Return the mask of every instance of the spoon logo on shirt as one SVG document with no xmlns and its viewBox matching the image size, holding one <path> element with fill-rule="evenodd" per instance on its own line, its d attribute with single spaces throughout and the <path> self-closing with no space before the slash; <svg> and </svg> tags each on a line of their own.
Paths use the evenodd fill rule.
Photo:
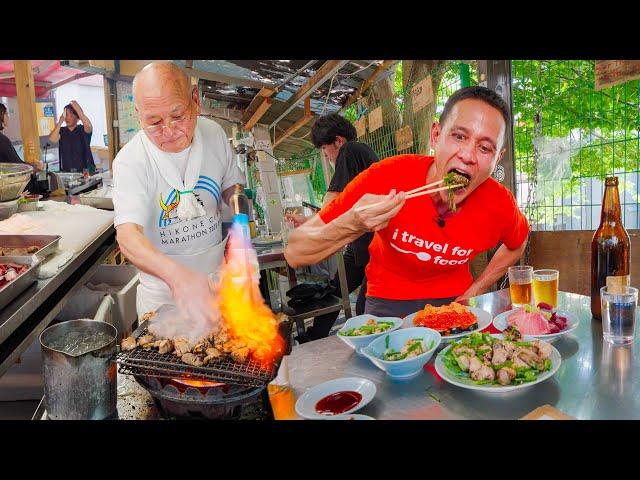
<svg viewBox="0 0 640 480">
<path fill-rule="evenodd" d="M 441 244 L 418 237 L 406 231 L 399 235 L 399 229 L 396 229 L 392 236 L 392 240 L 431 251 L 431 253 L 424 251 L 413 251 L 402 248 L 390 241 L 391 247 L 402 253 L 415 255 L 421 262 L 430 262 L 436 265 L 443 266 L 453 266 L 465 264 L 469 261 L 473 249 L 464 249 L 458 246 L 451 247 L 448 243 Z M 443 254 L 449 253 L 455 258 L 444 258 Z M 433 252 L 441 253 L 436 256 Z"/>
</svg>

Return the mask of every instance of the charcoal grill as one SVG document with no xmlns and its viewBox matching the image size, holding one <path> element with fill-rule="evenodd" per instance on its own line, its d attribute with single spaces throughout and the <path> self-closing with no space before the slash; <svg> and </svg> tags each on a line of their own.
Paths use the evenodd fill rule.
<svg viewBox="0 0 640 480">
<path fill-rule="evenodd" d="M 165 418 L 175 417 L 180 418 L 227 419 L 238 419 L 244 406 L 256 402 L 264 391 L 266 387 L 247 387 L 233 384 L 215 383 L 208 386 L 188 386 L 181 384 L 175 379 L 167 379 L 160 377 L 139 376 L 135 375 L 134 379 L 151 394 L 161 416 Z"/>
<path fill-rule="evenodd" d="M 184 363 L 173 353 L 160 354 L 153 350 L 145 350 L 139 347 L 131 351 L 117 353 L 117 359 L 120 373 L 137 376 L 167 378 L 181 378 L 193 380 L 206 380 L 234 384 L 249 387 L 263 387 L 274 378 L 275 365 L 265 366 L 252 359 L 244 363 L 236 362 L 228 356 L 223 357 L 206 366 L 196 367 Z M 146 327 L 135 338 L 147 334 Z"/>
</svg>

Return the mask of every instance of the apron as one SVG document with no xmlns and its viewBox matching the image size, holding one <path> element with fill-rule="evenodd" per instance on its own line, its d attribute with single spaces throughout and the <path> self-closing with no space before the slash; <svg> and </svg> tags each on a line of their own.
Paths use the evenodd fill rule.
<svg viewBox="0 0 640 480">
<path fill-rule="evenodd" d="M 161 151 L 142 133 L 139 137 L 142 149 L 158 172 L 161 178 L 172 188 L 179 193 L 177 211 L 178 218 L 185 221 L 202 219 L 206 214 L 205 208 L 196 201 L 194 190 L 201 177 L 202 163 L 205 156 L 205 139 L 201 130 L 207 125 L 197 123 L 194 131 L 194 135 L 183 179 L 179 171 L 174 165 L 169 155 Z M 217 245 L 195 246 L 186 249 L 186 253 L 164 253 L 187 268 L 208 275 L 213 280 L 223 262 L 227 238 L 223 238 Z M 175 305 L 169 286 L 163 280 L 140 271 L 140 283 L 137 289 L 136 307 L 139 319 L 147 312 L 155 311 L 158 307 L 164 304 Z M 161 201 L 163 192 L 159 192 Z"/>
<path fill-rule="evenodd" d="M 140 283 L 137 288 L 136 308 L 139 320 L 145 313 L 155 311 L 160 306 L 164 304 L 175 305 L 169 286 L 163 281 L 152 275 L 139 271 L 140 277 Z M 197 252 L 188 254 L 167 254 L 170 258 L 192 270 L 207 274 L 215 282 L 224 258 L 225 247 L 228 237 L 225 237 L 220 243 Z"/>
</svg>

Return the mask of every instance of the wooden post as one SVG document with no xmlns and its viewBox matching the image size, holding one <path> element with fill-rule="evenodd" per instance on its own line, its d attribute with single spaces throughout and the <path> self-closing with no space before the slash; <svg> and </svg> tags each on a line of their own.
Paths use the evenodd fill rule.
<svg viewBox="0 0 640 480">
<path fill-rule="evenodd" d="M 24 158 L 25 162 L 41 168 L 41 160 L 40 143 L 35 106 L 35 98 L 34 81 L 31 64 L 31 60 L 14 60 L 14 68 L 18 105 L 20 116 L 20 128 L 24 149 Z"/>
<path fill-rule="evenodd" d="M 112 166 L 117 150 L 116 136 L 113 124 L 115 117 L 116 104 L 115 97 L 115 90 L 111 85 L 116 83 L 106 77 L 103 77 L 104 95 L 106 117 L 107 139 L 108 144 L 107 146 L 109 154 L 109 169 L 112 170 Z"/>
</svg>

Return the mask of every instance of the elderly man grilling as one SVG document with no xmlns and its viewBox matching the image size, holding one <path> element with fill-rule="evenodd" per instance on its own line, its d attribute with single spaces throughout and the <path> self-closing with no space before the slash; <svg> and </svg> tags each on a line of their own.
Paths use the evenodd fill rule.
<svg viewBox="0 0 640 480">
<path fill-rule="evenodd" d="M 136 75 L 133 84 L 134 101 L 141 129 L 116 156 L 113 167 L 115 220 L 118 241 L 123 254 L 140 270 L 140 283 L 137 294 L 137 309 L 139 317 L 163 304 L 174 304 L 192 321 L 215 323 L 213 278 L 222 263 L 225 245 L 221 231 L 221 209 L 223 200 L 228 204 L 236 183 L 244 183 L 244 177 L 235 164 L 227 137 L 220 125 L 209 119 L 199 118 L 200 102 L 197 89 L 179 67 L 169 62 L 150 63 Z"/>
</svg>

